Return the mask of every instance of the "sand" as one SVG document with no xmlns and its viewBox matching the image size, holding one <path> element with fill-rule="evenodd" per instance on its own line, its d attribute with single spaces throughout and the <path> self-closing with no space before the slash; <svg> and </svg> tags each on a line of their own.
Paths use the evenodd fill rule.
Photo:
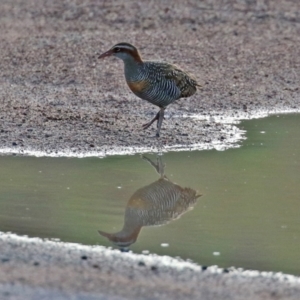
<svg viewBox="0 0 300 300">
<path fill-rule="evenodd" d="M 220 269 L 215 266 L 205 267 L 171 258 L 152 255 L 139 255 L 112 250 L 99 246 L 85 246 L 54 241 L 45 241 L 35 238 L 18 237 L 17 235 L 0 233 L 0 245 L 1 249 L 0 260 L 0 297 L 6 295 L 12 299 L 33 299 L 31 295 L 35 295 L 36 299 L 165 299 L 203 299 L 208 300 L 229 299 L 234 300 L 273 299 L 298 300 L 300 293 L 300 278 L 288 275 L 254 271 L 243 271 L 232 268 L 228 269 Z"/>
</svg>

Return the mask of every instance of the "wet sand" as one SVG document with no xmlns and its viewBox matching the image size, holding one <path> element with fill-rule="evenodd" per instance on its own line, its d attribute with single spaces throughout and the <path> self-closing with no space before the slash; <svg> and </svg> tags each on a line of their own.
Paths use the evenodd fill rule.
<svg viewBox="0 0 300 300">
<path fill-rule="evenodd" d="M 172 0 L 143 2 L 129 1 L 90 1 L 2 0 L 0 6 L 0 99 L 1 107 L 0 152 L 46 155 L 101 156 L 109 154 L 188 149 L 223 149 L 234 146 L 243 134 L 233 125 L 241 119 L 263 116 L 269 113 L 288 112 L 299 112 L 300 49 L 300 2 L 295 0 L 257 1 L 186 1 Z M 153 258 L 145 268 L 137 263 L 141 257 L 100 249 L 73 247 L 69 245 L 29 242 L 12 236 L 10 241 L 1 238 L 0 289 L 8 298 L 16 299 L 21 290 L 31 299 L 35 293 L 44 298 L 67 299 L 68 295 L 77 294 L 78 299 L 108 299 L 142 298 L 149 299 L 174 299 L 186 296 L 191 299 L 259 299 L 299 299 L 299 279 L 280 280 L 274 275 L 267 277 L 259 273 L 253 277 L 236 271 L 229 275 L 216 270 L 204 272 L 196 266 L 187 271 L 179 271 L 174 260 L 168 260 L 167 266 L 151 269 L 163 258 Z M 160 138 L 155 138 L 155 126 L 144 131 L 140 127 L 156 114 L 157 108 L 133 95 L 125 84 L 122 62 L 113 58 L 99 61 L 96 56 L 122 40 L 137 45 L 145 59 L 164 60 L 177 64 L 194 75 L 204 87 L 192 97 L 180 100 L 168 107 Z M 96 259 L 81 259 L 79 253 L 86 253 Z"/>
</svg>

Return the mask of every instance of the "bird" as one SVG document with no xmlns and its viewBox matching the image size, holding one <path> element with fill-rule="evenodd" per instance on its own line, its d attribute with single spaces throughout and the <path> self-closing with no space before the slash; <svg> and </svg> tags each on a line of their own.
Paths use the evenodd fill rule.
<svg viewBox="0 0 300 300">
<path fill-rule="evenodd" d="M 143 129 L 147 129 L 157 120 L 157 126 L 156 137 L 159 137 L 165 110 L 168 105 L 181 98 L 186 98 L 191 96 L 195 93 L 197 89 L 202 87 L 193 76 L 184 71 L 176 65 L 165 62 L 143 60 L 140 53 L 136 47 L 131 44 L 124 42 L 116 44 L 107 51 L 103 53 L 99 56 L 99 59 L 111 56 L 114 56 L 124 61 L 124 71 L 126 81 L 130 89 L 136 96 L 153 104 L 159 107 L 160 109 L 154 118 L 149 122 L 143 125 Z"/>
</svg>

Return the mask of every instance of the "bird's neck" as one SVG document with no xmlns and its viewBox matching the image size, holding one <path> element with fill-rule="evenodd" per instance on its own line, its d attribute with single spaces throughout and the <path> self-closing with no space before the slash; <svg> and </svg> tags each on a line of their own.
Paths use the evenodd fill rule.
<svg viewBox="0 0 300 300">
<path fill-rule="evenodd" d="M 143 62 L 139 55 L 139 59 L 133 56 L 129 56 L 124 59 L 123 58 L 124 66 L 124 70 L 126 79 L 135 79 L 132 77 L 134 77 L 138 74 L 140 69 L 143 64 Z"/>
</svg>

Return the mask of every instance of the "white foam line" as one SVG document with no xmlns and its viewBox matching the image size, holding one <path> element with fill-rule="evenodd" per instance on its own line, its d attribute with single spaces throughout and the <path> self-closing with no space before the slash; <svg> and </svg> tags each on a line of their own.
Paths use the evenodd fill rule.
<svg viewBox="0 0 300 300">
<path fill-rule="evenodd" d="M 181 151 L 206 150 L 217 149 L 215 150 L 222 151 L 231 148 L 236 148 L 240 146 L 237 144 L 240 140 L 245 139 L 244 135 L 245 131 L 241 130 L 235 126 L 230 125 L 227 129 L 226 134 L 226 141 L 214 140 L 208 143 L 197 143 L 189 145 L 177 145 L 158 147 L 133 147 L 135 146 L 121 147 L 105 146 L 97 148 L 93 151 L 82 152 L 78 152 L 67 149 L 62 151 L 46 151 L 31 149 L 25 149 L 14 147 L 0 148 L 0 154 L 15 154 L 28 156 L 43 157 L 75 157 L 73 158 L 97 157 L 102 158 L 107 156 L 118 155 L 131 155 L 139 153 L 154 152 L 163 152 L 161 153 L 172 151 L 176 152 Z"/>
<path fill-rule="evenodd" d="M 227 139 L 226 143 L 222 142 L 218 140 L 214 140 L 209 143 L 199 143 L 193 144 L 186 146 L 180 145 L 164 146 L 163 148 L 157 147 L 117 147 L 116 148 L 110 147 L 110 149 L 105 147 L 101 148 L 97 151 L 73 152 L 67 149 L 62 151 L 44 151 L 31 149 L 9 148 L 0 148 L 0 154 L 14 154 L 27 156 L 44 157 L 61 157 L 76 158 L 97 157 L 102 158 L 107 156 L 120 155 L 131 155 L 141 153 L 161 152 L 163 153 L 172 151 L 175 152 L 183 151 L 204 150 L 210 150 L 214 149 L 220 151 L 222 151 L 231 148 L 237 148 L 241 146 L 236 143 L 245 138 L 241 135 L 243 135 L 243 130 L 239 133 L 235 132 L 235 136 Z"/>
<path fill-rule="evenodd" d="M 278 114 L 283 114 L 300 113 L 300 108 L 287 108 L 281 107 L 283 108 L 261 109 L 255 111 L 247 112 L 240 112 L 242 111 L 237 112 L 233 110 L 227 110 L 225 114 L 223 115 L 218 112 L 213 111 L 208 115 L 203 115 L 197 114 L 188 116 L 188 115 L 183 116 L 186 117 L 190 117 L 198 120 L 207 121 L 212 121 L 224 124 L 239 124 L 242 120 L 246 120 L 257 119 L 267 117 L 271 115 Z"/>
<path fill-rule="evenodd" d="M 65 157 L 74 158 L 97 157 L 101 158 L 114 155 L 131 155 L 141 153 L 157 152 L 162 153 L 171 151 L 175 152 L 182 151 L 205 150 L 211 150 L 213 149 L 221 151 L 231 148 L 237 148 L 241 146 L 237 143 L 246 138 L 245 137 L 245 131 L 242 130 L 235 126 L 235 124 L 239 124 L 241 120 L 248 120 L 252 119 L 263 118 L 273 114 L 299 113 L 300 109 L 275 108 L 273 109 L 267 109 L 248 112 L 235 112 L 234 110 L 228 111 L 222 115 L 218 112 L 212 112 L 208 115 L 195 114 L 193 115 L 185 115 L 182 117 L 189 117 L 201 121 L 216 122 L 228 125 L 226 133 L 226 139 L 222 141 L 218 140 L 213 140 L 207 143 L 197 143 L 189 145 L 177 145 L 157 147 L 142 147 L 128 146 L 124 147 L 114 146 L 101 146 L 92 151 L 79 152 L 77 151 L 67 149 L 58 151 L 52 150 L 39 150 L 31 148 L 25 148 L 12 147 L 0 148 L 0 154 L 13 154 L 40 157 Z"/>
</svg>

